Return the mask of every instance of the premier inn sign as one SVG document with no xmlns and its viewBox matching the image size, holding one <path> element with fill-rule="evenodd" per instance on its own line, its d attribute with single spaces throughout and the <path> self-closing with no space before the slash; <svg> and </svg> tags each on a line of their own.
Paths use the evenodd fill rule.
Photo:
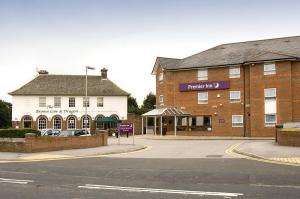
<svg viewBox="0 0 300 199">
<path fill-rule="evenodd" d="M 183 83 L 179 85 L 179 88 L 180 92 L 197 91 L 213 90 L 217 90 L 228 89 L 230 88 L 230 82 L 228 81 L 215 81 L 211 82 L 206 82 L 188 83 Z"/>
</svg>

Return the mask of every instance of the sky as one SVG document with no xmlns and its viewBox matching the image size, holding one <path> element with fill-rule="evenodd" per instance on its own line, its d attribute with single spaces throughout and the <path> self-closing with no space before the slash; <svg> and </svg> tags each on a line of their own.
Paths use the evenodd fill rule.
<svg viewBox="0 0 300 199">
<path fill-rule="evenodd" d="M 108 78 L 135 97 L 140 105 L 149 92 L 155 93 L 155 79 L 151 72 L 157 57 L 183 58 L 220 44 L 244 41 L 300 35 L 300 11 L 300 1 L 295 0 L 166 0 L 12 0 L 0 0 L 0 98 L 11 103 L 12 97 L 7 93 L 17 89 L 37 76 L 37 70 L 45 69 L 51 74 L 66 74 L 85 75 L 85 66 L 91 66 L 97 69 L 88 73 L 91 75 L 100 75 L 100 69 L 104 67 L 108 69 Z"/>
</svg>

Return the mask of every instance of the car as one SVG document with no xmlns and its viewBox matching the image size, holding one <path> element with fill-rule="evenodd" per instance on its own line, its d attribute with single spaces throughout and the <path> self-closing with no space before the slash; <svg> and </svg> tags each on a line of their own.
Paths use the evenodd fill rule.
<svg viewBox="0 0 300 199">
<path fill-rule="evenodd" d="M 56 129 L 44 129 L 42 130 L 41 131 L 41 136 L 57 136 L 62 132 L 60 130 Z"/>
<path fill-rule="evenodd" d="M 74 136 L 74 130 L 63 130 L 65 131 L 61 131 L 61 134 L 60 132 L 59 137 L 67 137 Z"/>
<path fill-rule="evenodd" d="M 84 129 L 77 129 L 76 131 L 75 129 L 74 135 L 77 136 L 91 136 L 91 134 L 87 131 Z"/>
<path fill-rule="evenodd" d="M 73 130 L 69 130 L 61 131 L 60 135 L 58 136 L 62 137 L 77 136 L 90 136 L 90 133 L 87 131 L 83 129 L 75 129 Z"/>
</svg>

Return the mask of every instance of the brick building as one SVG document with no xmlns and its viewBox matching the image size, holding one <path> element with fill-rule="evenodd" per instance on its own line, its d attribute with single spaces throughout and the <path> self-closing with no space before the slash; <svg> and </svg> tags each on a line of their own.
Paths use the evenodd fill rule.
<svg viewBox="0 0 300 199">
<path fill-rule="evenodd" d="M 88 81 L 87 88 L 87 99 L 85 99 L 86 75 L 54 75 L 50 74 L 46 71 L 40 71 L 37 77 L 20 88 L 10 93 L 13 97 L 12 102 L 12 125 L 16 128 L 32 128 L 41 129 L 52 128 L 61 130 L 74 129 L 81 129 L 86 128 L 93 133 L 97 129 L 117 128 L 117 120 L 127 120 L 127 98 L 129 94 L 120 88 L 107 78 L 107 69 L 101 69 L 101 76 L 87 76 Z M 114 118 L 115 120 L 109 123 L 105 122 L 95 122 L 95 120 L 101 120 L 101 118 Z M 87 109 L 87 117 L 85 117 L 85 109 Z"/>
<path fill-rule="evenodd" d="M 254 137 L 275 135 L 275 124 L 279 123 L 300 121 L 300 36 L 224 44 L 223 44 L 183 59 L 177 59 L 157 57 L 152 73 L 156 78 L 157 109 L 165 107 L 174 107 L 182 110 L 190 114 L 189 116 L 169 117 L 162 118 L 162 124 L 168 134 L 173 134 L 176 127 L 176 133 L 180 135 L 229 136 L 241 136 Z"/>
</svg>

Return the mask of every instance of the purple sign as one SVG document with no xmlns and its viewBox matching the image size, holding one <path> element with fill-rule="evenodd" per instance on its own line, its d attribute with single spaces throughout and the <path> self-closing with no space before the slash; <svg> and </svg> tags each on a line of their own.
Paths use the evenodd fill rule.
<svg viewBox="0 0 300 199">
<path fill-rule="evenodd" d="M 180 92 L 196 91 L 213 90 L 229 89 L 230 87 L 230 82 L 228 81 L 215 81 L 213 82 L 207 82 L 189 83 L 183 83 L 179 85 L 179 88 Z"/>
<path fill-rule="evenodd" d="M 127 124 L 124 123 L 122 124 L 120 124 L 119 127 L 119 131 L 122 135 L 123 132 L 123 134 L 128 133 L 133 133 L 133 123 L 125 123 Z"/>
</svg>

